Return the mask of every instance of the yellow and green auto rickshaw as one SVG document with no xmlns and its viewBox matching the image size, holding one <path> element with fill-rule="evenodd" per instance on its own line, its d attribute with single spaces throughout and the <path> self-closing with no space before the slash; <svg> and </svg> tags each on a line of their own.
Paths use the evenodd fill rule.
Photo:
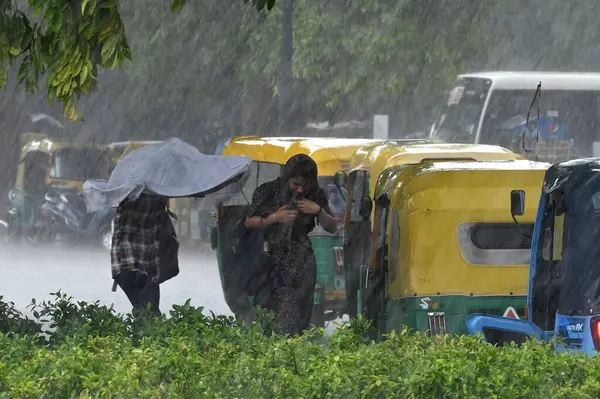
<svg viewBox="0 0 600 399">
<path fill-rule="evenodd" d="M 346 209 L 344 225 L 344 268 L 346 272 L 346 291 L 350 317 L 355 317 L 358 311 L 357 304 L 357 295 L 360 278 L 359 271 L 366 263 L 365 257 L 370 251 L 370 238 L 374 220 L 372 215 L 366 218 L 360 215 L 361 209 L 368 209 L 373 207 L 372 200 L 375 196 L 376 182 L 382 172 L 390 167 L 412 165 L 439 160 L 472 161 L 505 160 L 526 159 L 518 154 L 513 153 L 501 147 L 488 145 L 431 143 L 423 144 L 386 143 L 368 146 L 358 149 L 352 158 L 349 173 L 342 171 L 337 176 L 336 183 L 346 188 L 350 194 L 351 198 Z"/>
<path fill-rule="evenodd" d="M 314 159 L 318 166 L 320 186 L 329 194 L 330 203 L 334 203 L 339 211 L 337 215 L 340 228 L 336 234 L 329 234 L 318 226 L 310 235 L 317 262 L 317 283 L 313 316 L 313 324 L 323 326 L 325 321 L 334 319 L 346 313 L 345 280 L 343 270 L 343 246 L 342 229 L 346 192 L 334 185 L 334 174 L 340 170 L 348 170 L 349 160 L 357 148 L 381 140 L 365 139 L 316 138 L 287 137 L 267 137 L 247 136 L 233 138 L 221 144 L 217 149 L 217 155 L 244 155 L 253 159 L 252 173 L 242 193 L 222 204 L 218 211 L 212 247 L 216 250 L 223 288 L 228 303 L 233 312 L 237 313 L 231 303 L 232 299 L 227 297 L 229 283 L 224 279 L 223 266 L 232 255 L 231 244 L 236 239 L 231 232 L 235 231 L 234 226 L 241 220 L 252 198 L 254 190 L 261 184 L 279 177 L 283 166 L 294 154 L 308 154 Z"/>
<path fill-rule="evenodd" d="M 407 327 L 412 330 L 427 331 L 431 334 L 466 333 L 465 320 L 472 313 L 500 314 L 514 313 L 515 317 L 523 317 L 528 286 L 528 270 L 531 248 L 531 235 L 536 216 L 536 207 L 533 203 L 528 206 L 517 224 L 509 211 L 512 191 L 516 188 L 534 197 L 539 196 L 545 171 L 551 165 L 524 160 L 479 162 L 446 160 L 432 161 L 426 160 L 420 163 L 394 166 L 386 169 L 376 182 L 373 218 L 374 222 L 366 262 L 359 270 L 360 282 L 357 295 L 358 311 L 374 322 L 377 339 L 389 332 Z M 371 210 L 365 200 L 360 213 L 367 220 Z"/>
<path fill-rule="evenodd" d="M 37 133 L 24 133 L 21 137 L 22 146 L 15 184 L 9 195 L 10 202 L 9 223 L 19 234 L 32 228 L 38 219 L 38 212 L 45 199 L 46 194 L 51 191 L 56 195 L 68 192 L 80 192 L 84 182 L 89 179 L 106 179 L 110 176 L 114 163 L 106 146 L 93 144 L 77 144 L 55 141 L 43 134 Z"/>
</svg>

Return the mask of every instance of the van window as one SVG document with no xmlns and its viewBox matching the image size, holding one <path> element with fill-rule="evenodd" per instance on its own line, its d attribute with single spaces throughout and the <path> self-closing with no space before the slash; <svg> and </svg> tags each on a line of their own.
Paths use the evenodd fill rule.
<svg viewBox="0 0 600 399">
<path fill-rule="evenodd" d="M 492 265 L 496 266 L 503 265 L 525 265 L 529 264 L 531 248 L 531 244 L 534 225 L 530 223 L 522 224 L 518 227 L 513 223 L 496 223 L 468 222 L 460 225 L 457 230 L 460 249 L 463 256 L 467 262 L 476 265 Z"/>
<path fill-rule="evenodd" d="M 394 208 L 392 212 L 391 228 L 390 237 L 390 246 L 389 267 L 388 271 L 389 275 L 391 281 L 394 281 L 396 277 L 399 257 L 400 243 L 400 237 L 401 233 L 400 230 L 399 215 L 397 209 Z"/>
</svg>

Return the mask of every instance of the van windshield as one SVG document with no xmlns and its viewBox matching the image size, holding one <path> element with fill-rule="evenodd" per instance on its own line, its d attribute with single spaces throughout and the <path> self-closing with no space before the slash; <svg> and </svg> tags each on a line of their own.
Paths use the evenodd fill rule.
<svg viewBox="0 0 600 399">
<path fill-rule="evenodd" d="M 531 108 L 536 92 L 536 87 L 525 90 L 490 89 L 491 80 L 470 78 L 459 80 L 456 87 L 451 91 L 445 110 L 432 132 L 432 137 L 451 143 L 474 143 L 498 145 L 532 159 L 554 163 L 581 157 L 600 156 L 600 145 L 594 153 L 594 142 L 600 141 L 600 91 L 584 90 L 545 90 L 542 83 L 541 95 Z M 483 107 L 489 93 L 489 101 L 482 120 Z M 477 128 L 482 118 L 481 130 L 477 138 Z M 528 123 L 527 118 L 531 106 Z"/>
<path fill-rule="evenodd" d="M 450 93 L 446 106 L 432 134 L 432 138 L 441 140 L 451 143 L 474 143 L 476 138 L 476 131 L 489 89 L 491 82 L 490 80 L 477 78 L 458 79 L 457 85 Z"/>
<path fill-rule="evenodd" d="M 553 163 L 576 158 L 593 156 L 593 143 L 598 140 L 600 123 L 600 91 L 544 90 L 542 85 L 541 97 L 534 103 L 527 124 L 527 115 L 535 94 L 535 90 L 493 90 L 481 128 L 480 143 L 499 145 L 534 159 L 548 161 Z"/>
</svg>

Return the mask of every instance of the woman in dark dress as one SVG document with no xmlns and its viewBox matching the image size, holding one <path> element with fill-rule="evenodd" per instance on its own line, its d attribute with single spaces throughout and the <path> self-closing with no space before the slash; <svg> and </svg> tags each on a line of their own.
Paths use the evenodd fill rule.
<svg viewBox="0 0 600 399">
<path fill-rule="evenodd" d="M 272 310 L 276 313 L 278 322 L 284 333 L 297 335 L 308 328 L 312 313 L 316 280 L 316 262 L 312 246 L 308 235 L 319 222 L 327 232 L 336 233 L 337 223 L 329 208 L 327 195 L 318 185 L 318 171 L 316 163 L 308 155 L 300 154 L 290 158 L 284 167 L 281 177 L 261 185 L 254 192 L 251 206 L 245 221 L 246 228 L 255 229 L 265 229 L 265 249 L 261 257 L 261 269 L 267 272 L 267 292 L 257 296 L 259 305 Z"/>
</svg>

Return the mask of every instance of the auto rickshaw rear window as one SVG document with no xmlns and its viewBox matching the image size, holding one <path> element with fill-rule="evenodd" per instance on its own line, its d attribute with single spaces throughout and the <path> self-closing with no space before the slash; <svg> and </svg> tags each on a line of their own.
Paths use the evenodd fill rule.
<svg viewBox="0 0 600 399">
<path fill-rule="evenodd" d="M 513 223 L 475 223 L 470 230 L 470 236 L 471 240 L 476 247 L 480 249 L 492 250 L 513 249 L 530 249 L 531 246 L 534 224 L 521 224 L 518 226 Z"/>
<path fill-rule="evenodd" d="M 98 149 L 84 149 L 67 148 L 55 151 L 53 155 L 51 168 L 49 173 L 51 178 L 74 180 L 101 179 L 107 179 L 110 175 L 113 166 L 111 157 L 109 152 Z"/>
</svg>

